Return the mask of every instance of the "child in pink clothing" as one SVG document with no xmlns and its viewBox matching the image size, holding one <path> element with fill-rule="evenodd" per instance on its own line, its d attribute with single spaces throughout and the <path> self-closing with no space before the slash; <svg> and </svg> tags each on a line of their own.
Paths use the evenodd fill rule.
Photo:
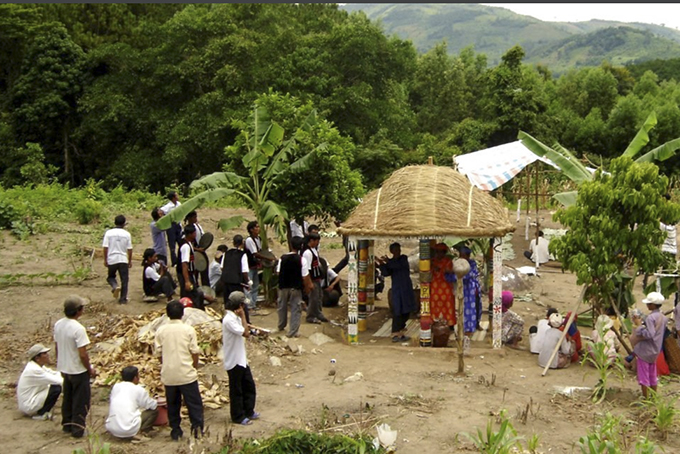
<svg viewBox="0 0 680 454">
<path fill-rule="evenodd" d="M 640 316 L 633 315 L 632 319 L 635 329 L 631 341 L 634 347 L 634 353 L 637 358 L 637 372 L 638 382 L 641 386 L 643 398 L 647 399 L 649 387 L 656 392 L 658 384 L 656 362 L 662 346 L 665 327 L 668 319 L 659 311 L 665 299 L 661 293 L 655 292 L 651 292 L 643 301 L 651 312 L 644 321 Z"/>
</svg>

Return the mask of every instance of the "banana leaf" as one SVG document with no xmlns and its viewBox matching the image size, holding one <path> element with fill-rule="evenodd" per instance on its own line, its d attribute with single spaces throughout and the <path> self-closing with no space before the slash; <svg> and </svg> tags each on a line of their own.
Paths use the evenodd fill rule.
<svg viewBox="0 0 680 454">
<path fill-rule="evenodd" d="M 673 140 L 669 141 L 658 147 L 648 152 L 636 159 L 636 162 L 641 163 L 646 162 L 650 162 L 654 160 L 659 161 L 663 161 L 672 157 L 677 153 L 675 153 L 680 147 L 680 138 L 678 138 Z"/>
<path fill-rule="evenodd" d="M 238 187 L 241 183 L 247 181 L 247 179 L 232 172 L 215 172 L 193 181 L 190 185 L 190 189 L 201 189 L 232 188 Z"/>
<path fill-rule="evenodd" d="M 569 151 L 558 144 L 553 148 L 549 147 L 523 131 L 520 131 L 517 138 L 531 151 L 539 156 L 548 158 L 561 169 L 564 174 L 573 181 L 578 184 L 592 179 L 592 175 L 580 161 Z"/>
<path fill-rule="evenodd" d="M 210 189 L 199 194 L 193 197 L 172 210 L 169 214 L 162 216 L 156 224 L 157 228 L 161 230 L 165 230 L 171 227 L 172 222 L 180 223 L 188 213 L 198 208 L 208 202 L 220 200 L 225 197 L 238 193 L 238 191 L 234 189 L 224 188 L 218 188 L 216 189 Z"/>
<path fill-rule="evenodd" d="M 226 219 L 222 219 L 218 221 L 218 228 L 223 231 L 227 231 L 235 228 L 239 228 L 243 223 L 247 221 L 245 217 L 238 215 Z"/>
<path fill-rule="evenodd" d="M 568 207 L 576 204 L 577 196 L 577 191 L 567 191 L 569 192 L 564 192 L 556 194 L 552 197 L 554 198 L 565 207 Z"/>
<path fill-rule="evenodd" d="M 657 123 L 656 113 L 652 111 L 647 118 L 645 122 L 627 148 L 623 153 L 622 156 L 632 158 L 638 154 L 647 143 L 649 143 L 649 138 L 648 133 Z"/>
</svg>

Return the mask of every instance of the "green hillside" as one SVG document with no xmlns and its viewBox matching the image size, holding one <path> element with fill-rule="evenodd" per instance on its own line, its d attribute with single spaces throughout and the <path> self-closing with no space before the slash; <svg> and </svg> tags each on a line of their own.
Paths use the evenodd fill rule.
<svg viewBox="0 0 680 454">
<path fill-rule="evenodd" d="M 387 34 L 396 34 L 402 38 L 411 40 L 420 52 L 425 52 L 441 41 L 446 40 L 450 53 L 457 53 L 465 47 L 473 45 L 476 51 L 487 55 L 489 64 L 496 65 L 504 53 L 514 45 L 519 44 L 525 49 L 527 62 L 548 64 L 552 71 L 558 73 L 570 67 L 598 65 L 605 59 L 617 64 L 656 58 L 671 58 L 680 56 L 680 31 L 656 25 L 596 20 L 585 22 L 549 22 L 518 14 L 507 9 L 473 4 L 346 4 L 341 7 L 348 11 L 363 11 L 369 18 L 380 21 Z"/>
</svg>

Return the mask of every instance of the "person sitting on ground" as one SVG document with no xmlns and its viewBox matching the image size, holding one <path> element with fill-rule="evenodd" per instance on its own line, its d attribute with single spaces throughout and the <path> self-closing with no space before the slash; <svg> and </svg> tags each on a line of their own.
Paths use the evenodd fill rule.
<svg viewBox="0 0 680 454">
<path fill-rule="evenodd" d="M 549 323 L 550 327 L 545 335 L 543 344 L 539 353 L 538 360 L 538 365 L 545 368 L 561 338 L 562 332 L 559 328 L 563 325 L 564 319 L 562 315 L 558 313 L 552 313 L 549 318 Z M 561 344 L 557 353 L 550 364 L 551 369 L 567 368 L 571 363 L 571 357 L 574 350 L 574 344 L 567 333 Z"/>
<path fill-rule="evenodd" d="M 594 352 L 593 353 L 594 344 L 603 343 L 605 344 L 605 350 L 610 364 L 614 362 L 617 356 L 618 344 L 618 340 L 615 333 L 611 329 L 613 326 L 613 322 L 610 317 L 605 314 L 601 314 L 596 320 L 595 327 L 591 333 L 592 343 L 587 343 L 586 349 L 589 355 L 595 359 Z"/>
<path fill-rule="evenodd" d="M 153 248 L 148 248 L 144 251 L 142 264 L 143 272 L 143 288 L 146 302 L 149 297 L 155 297 L 159 295 L 164 295 L 169 300 L 173 299 L 177 285 L 165 266 L 158 259 L 158 255 Z"/>
<path fill-rule="evenodd" d="M 401 245 L 398 243 L 392 243 L 389 248 L 392 257 L 388 259 L 386 256 L 380 258 L 376 257 L 375 262 L 380 268 L 383 275 L 392 277 L 392 342 L 404 342 L 411 339 L 405 335 L 407 322 L 411 313 L 417 309 L 414 295 L 412 282 L 410 276 L 410 267 L 407 256 L 401 253 Z"/>
<path fill-rule="evenodd" d="M 28 351 L 28 361 L 17 383 L 17 397 L 19 410 L 27 416 L 32 416 L 34 420 L 52 420 L 51 410 L 55 405 L 62 390 L 63 378 L 59 373 L 46 367 L 50 362 L 49 353 L 50 349 L 41 344 L 35 344 Z"/>
<path fill-rule="evenodd" d="M 659 310 L 666 299 L 660 292 L 650 292 L 643 301 L 651 312 L 643 322 L 641 315 L 633 314 L 632 319 L 635 328 L 633 334 L 630 338 L 634 354 L 637 359 L 637 373 L 638 383 L 640 384 L 643 398 L 647 399 L 649 387 L 656 392 L 658 380 L 657 373 L 657 359 L 662 347 L 665 327 L 667 323 L 667 319 Z"/>
<path fill-rule="evenodd" d="M 574 347 L 572 354 L 572 362 L 576 362 L 580 361 L 580 356 L 583 352 L 582 348 L 583 348 L 581 336 L 577 323 L 578 315 L 575 315 L 573 320 L 571 324 L 568 328 L 568 332 L 569 338 L 573 341 Z M 564 317 L 567 321 L 570 317 L 572 312 L 567 312 Z M 565 323 L 561 329 L 563 330 L 567 328 Z"/>
<path fill-rule="evenodd" d="M 522 338 L 522 334 L 524 325 L 524 321 L 520 316 L 509 309 L 513 306 L 514 296 L 511 291 L 503 291 L 502 294 L 502 342 L 509 347 L 517 349 Z"/>
<path fill-rule="evenodd" d="M 340 277 L 333 269 L 328 266 L 328 263 L 325 258 L 321 257 L 320 258 L 322 269 L 326 270 L 325 277 L 322 282 L 322 307 L 337 307 L 339 304 L 339 300 L 342 295 L 342 290 L 340 284 Z"/>
<path fill-rule="evenodd" d="M 536 326 L 532 326 L 531 328 L 536 328 L 536 335 L 533 337 L 530 336 L 530 352 L 536 354 L 540 353 L 545 337 L 545 333 L 550 329 L 549 320 L 550 316 L 554 313 L 558 313 L 557 309 L 553 308 L 549 308 L 547 311 L 546 317 L 538 322 Z"/>
<path fill-rule="evenodd" d="M 223 286 L 220 279 L 222 274 L 223 262 L 224 254 L 228 251 L 228 247 L 223 244 L 218 246 L 214 258 L 209 267 L 209 278 L 210 286 L 216 293 L 218 295 L 222 294 Z"/>
<path fill-rule="evenodd" d="M 229 377 L 229 389 L 230 411 L 231 420 L 235 423 L 243 425 L 249 425 L 261 415 L 255 411 L 256 395 L 256 388 L 246 356 L 245 339 L 250 336 L 250 327 L 246 321 L 244 307 L 246 303 L 246 298 L 244 292 L 232 292 L 227 299 L 225 316 L 222 323 L 223 345 L 223 365 Z"/>
<path fill-rule="evenodd" d="M 110 394 L 110 404 L 109 413 L 105 423 L 106 430 L 116 438 L 135 438 L 141 432 L 145 432 L 151 429 L 158 416 L 157 401 L 149 396 L 148 392 L 139 383 L 139 372 L 136 366 L 126 366 L 121 373 L 122 381 L 114 385 Z"/>
<path fill-rule="evenodd" d="M 544 238 L 544 232 L 539 230 L 538 235 L 538 242 L 535 238 L 530 241 L 529 251 L 524 251 L 524 256 L 528 259 L 535 264 L 538 258 L 539 265 L 545 263 L 549 262 L 551 258 L 549 250 L 549 241 Z"/>
</svg>

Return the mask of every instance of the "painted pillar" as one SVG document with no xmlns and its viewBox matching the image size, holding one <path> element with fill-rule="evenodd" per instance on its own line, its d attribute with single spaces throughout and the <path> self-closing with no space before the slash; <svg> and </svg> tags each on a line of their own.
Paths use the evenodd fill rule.
<svg viewBox="0 0 680 454">
<path fill-rule="evenodd" d="M 419 243 L 419 251 L 420 291 L 420 323 L 421 327 L 420 334 L 420 345 L 423 347 L 430 347 L 432 344 L 432 336 L 431 327 L 433 322 L 430 311 L 430 284 L 432 279 L 431 264 L 431 251 L 430 240 L 425 239 L 421 239 Z"/>
<path fill-rule="evenodd" d="M 493 308 L 492 312 L 493 316 L 492 320 L 493 330 L 493 349 L 500 349 L 502 346 L 501 335 L 502 337 L 502 238 L 493 238 Z"/>
<path fill-rule="evenodd" d="M 358 299 L 357 295 L 358 291 L 358 277 L 357 254 L 357 242 L 355 238 L 350 236 L 348 239 L 348 285 L 347 289 L 348 301 L 348 344 L 353 345 L 358 344 Z"/>
<path fill-rule="evenodd" d="M 366 276 L 366 312 L 369 313 L 374 312 L 375 308 L 375 272 L 374 249 L 374 240 L 369 240 L 368 243 L 367 269 Z"/>
<path fill-rule="evenodd" d="M 368 261 L 368 240 L 358 240 L 358 286 L 357 290 L 358 308 L 358 331 L 363 333 L 366 329 L 367 277 Z"/>
</svg>

